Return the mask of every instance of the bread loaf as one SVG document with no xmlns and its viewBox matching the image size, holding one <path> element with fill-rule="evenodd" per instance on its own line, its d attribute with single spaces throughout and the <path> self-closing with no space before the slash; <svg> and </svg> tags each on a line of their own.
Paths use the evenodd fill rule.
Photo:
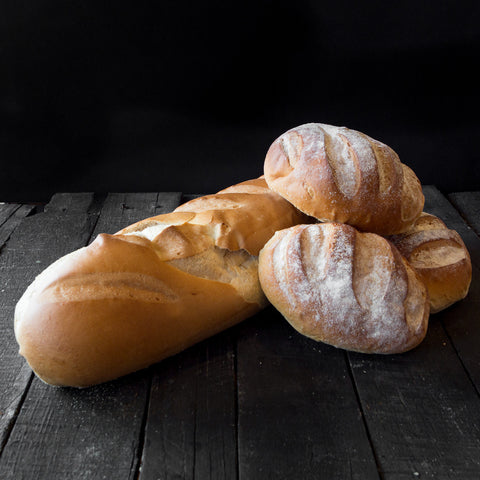
<svg viewBox="0 0 480 480">
<path fill-rule="evenodd" d="M 454 230 L 448 229 L 444 222 L 434 215 L 422 213 L 408 233 L 388 237 L 417 272 L 425 284 L 429 293 L 431 313 L 436 313 L 446 308 L 465 297 L 469 291 L 472 275 L 472 267 L 470 257 L 467 249 L 459 234 Z"/>
<path fill-rule="evenodd" d="M 281 195 L 303 212 L 322 221 L 331 221 L 349 224 L 361 230 L 386 235 L 401 233 L 410 229 L 423 208 L 424 198 L 419 180 L 410 168 L 401 163 L 397 155 L 390 147 L 364 134 L 347 128 L 315 123 L 309 123 L 289 130 L 274 141 L 267 153 L 264 166 L 266 180 L 270 188 Z"/>
<path fill-rule="evenodd" d="M 366 353 L 400 353 L 415 347 L 423 340 L 427 330 L 429 311 L 428 295 L 426 288 L 415 272 L 392 244 L 382 237 L 371 233 L 361 233 L 351 226 L 335 223 L 314 224 L 294 226 L 278 232 L 270 239 L 260 253 L 259 262 L 259 278 L 266 296 L 298 332 L 315 340 L 346 349 Z"/>
<path fill-rule="evenodd" d="M 280 196 L 268 189 L 264 179 L 260 178 L 231 187 L 218 194 L 201 197 L 178 207 L 174 212 L 146 219 L 122 230 L 115 235 L 101 234 L 88 246 L 66 255 L 51 265 L 35 279 L 18 302 L 15 313 L 15 333 L 21 352 L 37 375 L 45 382 L 55 385 L 83 387 L 107 381 L 148 366 L 180 351 L 256 313 L 267 304 L 258 280 L 258 252 L 276 230 L 309 220 Z"/>
</svg>

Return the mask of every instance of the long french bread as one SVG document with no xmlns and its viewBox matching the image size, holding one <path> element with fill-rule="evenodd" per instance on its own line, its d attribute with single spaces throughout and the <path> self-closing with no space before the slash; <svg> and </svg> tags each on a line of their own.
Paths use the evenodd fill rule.
<svg viewBox="0 0 480 480">
<path fill-rule="evenodd" d="M 258 279 L 258 253 L 275 231 L 297 224 L 310 222 L 308 218 L 280 196 L 268 188 L 264 179 L 260 177 L 228 188 L 216 194 L 198 198 L 184 204 L 171 213 L 150 218 L 134 224 L 113 235 L 101 233 L 90 245 L 62 257 L 41 273 L 27 289 L 17 304 L 15 314 L 15 334 L 22 354 L 40 379 L 51 385 L 85 387 L 107 381 L 151 365 L 235 324 L 259 311 L 267 304 Z"/>
</svg>

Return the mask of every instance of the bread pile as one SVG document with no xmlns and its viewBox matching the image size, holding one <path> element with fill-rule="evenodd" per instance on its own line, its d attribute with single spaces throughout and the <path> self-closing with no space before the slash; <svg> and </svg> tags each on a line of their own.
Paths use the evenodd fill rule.
<svg viewBox="0 0 480 480">
<path fill-rule="evenodd" d="M 422 214 L 424 199 L 418 178 L 389 147 L 354 130 L 319 124 L 309 124 L 287 131 L 272 144 L 265 159 L 264 176 L 226 188 L 216 194 L 197 198 L 168 213 L 140 221 L 113 235 L 101 233 L 92 244 L 62 257 L 42 272 L 26 290 L 15 309 L 15 333 L 22 354 L 40 379 L 52 385 L 84 387 L 104 382 L 151 365 L 229 327 L 258 312 L 270 301 L 298 331 L 310 337 L 339 347 L 364 352 L 387 353 L 402 352 L 419 345 L 426 333 L 430 311 L 437 311 L 466 296 L 472 274 L 468 253 L 460 237 L 432 215 Z"/>
<path fill-rule="evenodd" d="M 318 223 L 294 226 L 276 233 L 260 252 L 259 275 L 262 287 L 268 299 L 299 332 L 309 337 L 339 347 L 364 353 L 401 353 L 416 346 L 425 338 L 430 312 L 437 312 L 466 296 L 471 280 L 471 265 L 468 252 L 457 232 L 448 229 L 440 219 L 423 213 L 424 199 L 420 183 L 412 170 L 402 163 L 390 147 L 359 132 L 342 127 L 311 123 L 287 131 L 270 146 L 265 161 L 265 176 L 268 186 L 305 213 L 317 219 Z"/>
<path fill-rule="evenodd" d="M 268 304 L 258 280 L 258 254 L 268 239 L 278 230 L 310 220 L 279 195 L 269 189 L 262 177 L 230 187 L 216 194 L 195 199 L 182 205 L 172 212 L 143 220 L 124 229 L 114 235 L 100 234 L 90 245 L 62 257 L 41 273 L 27 289 L 17 304 L 15 312 L 15 332 L 20 351 L 40 379 L 52 385 L 84 387 L 107 381 L 149 366 L 233 325 L 259 311 Z"/>
</svg>

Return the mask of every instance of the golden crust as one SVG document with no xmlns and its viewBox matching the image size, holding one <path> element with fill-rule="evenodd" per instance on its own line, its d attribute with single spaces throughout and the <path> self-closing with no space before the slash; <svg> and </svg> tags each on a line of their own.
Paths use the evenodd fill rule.
<svg viewBox="0 0 480 480">
<path fill-rule="evenodd" d="M 285 200 L 267 188 L 263 179 L 243 183 L 231 191 L 191 201 L 169 214 L 150 218 L 126 228 L 114 235 L 101 234 L 88 246 L 63 257 L 42 272 L 29 287 L 18 303 L 15 312 L 15 333 L 22 354 L 39 377 L 49 384 L 83 387 L 107 381 L 155 363 L 256 313 L 267 304 L 258 280 L 258 252 L 276 230 L 308 219 Z"/>
<path fill-rule="evenodd" d="M 417 272 L 427 287 L 431 304 L 431 313 L 436 313 L 446 308 L 465 297 L 468 293 L 472 275 L 471 260 L 467 249 L 459 234 L 454 230 L 449 229 L 442 220 L 431 214 L 423 213 L 415 223 L 411 230 L 404 234 L 388 237 Z"/>
<path fill-rule="evenodd" d="M 274 141 L 267 153 L 264 166 L 265 176 L 268 186 L 288 200 L 300 210 L 322 221 L 331 221 L 349 224 L 361 230 L 386 235 L 407 231 L 421 212 L 424 204 L 424 198 L 420 183 L 411 169 L 401 163 L 396 153 L 388 146 L 354 130 L 313 123 L 299 126 L 286 132 Z"/>
<path fill-rule="evenodd" d="M 297 331 L 311 338 L 345 349 L 367 353 L 400 353 L 415 347 L 422 341 L 427 331 L 429 306 L 427 290 L 415 272 L 389 242 L 375 234 L 359 232 L 345 224 L 325 223 L 312 225 L 299 225 L 278 232 L 262 249 L 259 259 L 259 276 L 262 287 L 267 297 Z"/>
<path fill-rule="evenodd" d="M 169 226 L 161 231 L 152 240 L 162 250 L 163 259 L 183 258 L 201 252 L 213 244 L 219 247 L 231 250 L 243 249 L 256 257 L 264 244 L 277 230 L 299 223 L 310 223 L 312 220 L 298 210 L 281 196 L 270 190 L 263 179 L 259 178 L 233 186 L 218 193 L 194 199 L 180 206 L 171 213 L 149 218 L 136 223 L 118 232 L 120 234 L 133 234 L 138 235 L 147 234 L 146 229 L 161 225 Z"/>
<path fill-rule="evenodd" d="M 247 303 L 230 285 L 190 275 L 160 260 L 147 241 L 129 241 L 129 237 L 100 234 L 92 244 L 60 259 L 41 274 L 25 293 L 16 308 L 15 333 L 20 346 L 20 351 L 40 378 L 49 384 L 84 387 L 110 380 L 145 367 L 161 360 L 248 317 L 260 309 L 259 304 Z"/>
</svg>

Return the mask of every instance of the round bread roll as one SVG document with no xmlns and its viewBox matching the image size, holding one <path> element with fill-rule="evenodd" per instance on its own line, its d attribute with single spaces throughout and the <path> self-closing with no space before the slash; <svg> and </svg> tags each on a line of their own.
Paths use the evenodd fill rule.
<svg viewBox="0 0 480 480">
<path fill-rule="evenodd" d="M 264 166 L 265 177 L 269 187 L 288 200 L 301 211 L 320 220 L 347 223 L 361 230 L 386 235 L 401 233 L 408 231 L 422 211 L 424 204 L 424 198 L 419 180 L 410 168 L 400 162 L 398 156 L 390 147 L 364 134 L 347 128 L 315 123 L 309 123 L 289 130 L 274 141 L 267 153 Z"/>
<path fill-rule="evenodd" d="M 376 234 L 358 232 L 355 228 L 344 224 L 330 223 L 294 226 L 277 232 L 261 251 L 259 258 L 259 278 L 265 294 L 270 301 L 298 332 L 313 339 L 341 348 L 360 352 L 389 354 L 404 352 L 418 345 L 426 335 L 429 312 L 428 294 L 425 286 L 413 269 L 390 242 Z"/>
<path fill-rule="evenodd" d="M 434 215 L 422 213 L 410 231 L 404 234 L 389 237 L 400 252 L 415 269 L 425 284 L 429 293 L 431 313 L 436 313 L 446 308 L 465 297 L 469 291 L 472 275 L 472 269 L 471 260 L 467 249 L 459 234 L 454 230 L 448 229 L 444 222 Z"/>
</svg>

